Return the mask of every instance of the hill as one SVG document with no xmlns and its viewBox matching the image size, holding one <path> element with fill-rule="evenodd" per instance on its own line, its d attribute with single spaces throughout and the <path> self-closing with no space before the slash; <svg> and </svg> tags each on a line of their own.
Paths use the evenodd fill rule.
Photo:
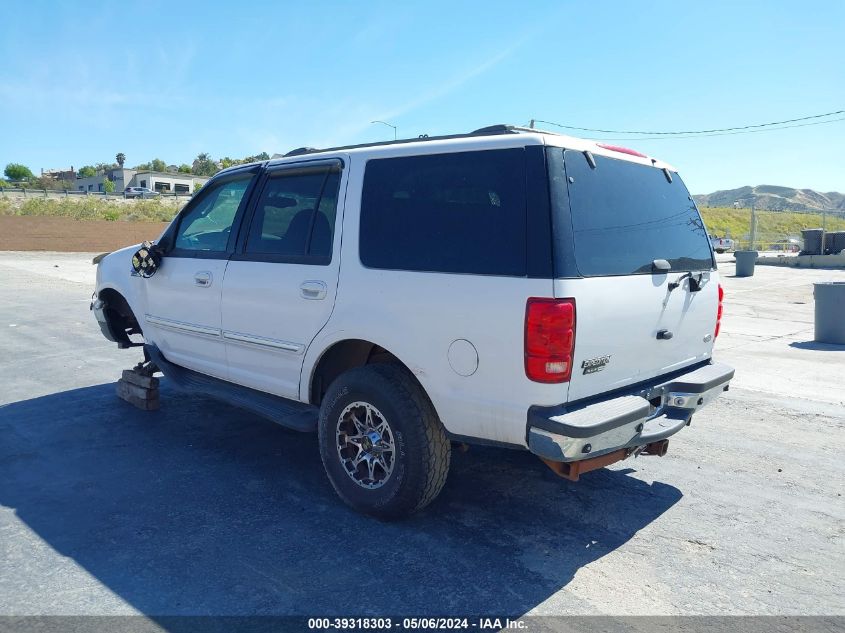
<svg viewBox="0 0 845 633">
<path fill-rule="evenodd" d="M 699 207 L 727 207 L 750 208 L 781 211 L 814 210 L 819 211 L 845 211 L 845 194 L 834 192 L 821 193 L 810 189 L 798 189 L 771 185 L 744 186 L 737 189 L 717 191 L 713 193 L 693 196 Z"/>
</svg>

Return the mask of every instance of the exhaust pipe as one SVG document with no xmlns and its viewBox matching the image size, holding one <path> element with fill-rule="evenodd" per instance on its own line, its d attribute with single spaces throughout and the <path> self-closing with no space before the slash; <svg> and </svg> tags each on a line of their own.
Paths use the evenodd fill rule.
<svg viewBox="0 0 845 633">
<path fill-rule="evenodd" d="M 668 451 L 669 441 L 668 439 L 658 441 L 647 444 L 643 449 L 641 453 L 643 455 L 652 455 L 662 457 L 666 455 Z"/>
</svg>

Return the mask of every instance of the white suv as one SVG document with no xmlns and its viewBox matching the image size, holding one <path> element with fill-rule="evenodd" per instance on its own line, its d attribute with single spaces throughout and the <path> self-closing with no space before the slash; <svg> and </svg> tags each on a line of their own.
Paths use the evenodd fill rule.
<svg viewBox="0 0 845 633">
<path fill-rule="evenodd" d="M 707 231 L 684 184 L 670 165 L 630 150 L 534 130 L 495 125 L 470 134 L 320 150 L 300 149 L 280 158 L 221 171 L 185 207 L 156 243 L 161 257 L 146 269 L 129 266 L 136 247 L 114 252 L 99 262 L 94 310 L 106 337 L 127 348 L 141 334 L 146 354 L 175 385 L 235 403 L 297 430 L 317 432 L 326 473 L 340 497 L 357 510 L 389 520 L 414 512 L 434 499 L 446 480 L 452 442 L 480 443 L 531 451 L 568 479 L 635 454 L 665 454 L 667 438 L 689 424 L 693 413 L 727 388 L 734 369 L 710 360 L 720 323 L 722 293 Z"/>
</svg>

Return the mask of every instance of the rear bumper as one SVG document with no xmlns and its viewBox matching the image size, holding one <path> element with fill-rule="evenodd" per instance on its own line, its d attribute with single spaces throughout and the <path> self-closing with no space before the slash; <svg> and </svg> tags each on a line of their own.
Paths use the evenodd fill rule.
<svg viewBox="0 0 845 633">
<path fill-rule="evenodd" d="M 655 384 L 641 389 L 638 393 L 623 395 L 573 408 L 563 405 L 552 407 L 533 407 L 529 410 L 527 434 L 529 450 L 543 459 L 559 462 L 575 462 L 626 449 L 631 450 L 666 439 L 679 431 L 690 422 L 692 415 L 728 389 L 730 381 L 734 375 L 734 368 L 720 363 L 711 363 L 661 382 L 658 378 Z"/>
</svg>

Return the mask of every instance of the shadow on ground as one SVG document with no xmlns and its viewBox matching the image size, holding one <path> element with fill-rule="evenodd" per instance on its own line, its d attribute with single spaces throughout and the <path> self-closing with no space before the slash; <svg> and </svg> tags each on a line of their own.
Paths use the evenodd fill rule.
<svg viewBox="0 0 845 633">
<path fill-rule="evenodd" d="M 845 345 L 820 343 L 813 341 L 807 341 L 803 342 L 793 342 L 789 344 L 791 347 L 799 349 L 819 351 L 845 351 Z"/>
<path fill-rule="evenodd" d="M 355 514 L 340 503 L 323 474 L 314 435 L 297 434 L 230 407 L 173 392 L 164 384 L 160 412 L 144 413 L 116 399 L 112 383 L 0 406 L 0 503 L 16 510 L 17 516 L 58 553 L 70 557 L 121 598 L 145 614 L 338 614 L 523 614 L 565 586 L 578 569 L 619 547 L 682 498 L 678 489 L 661 483 L 648 484 L 626 475 L 630 470 L 596 471 L 575 484 L 557 478 L 529 453 L 481 448 L 454 454 L 452 471 L 441 497 L 422 514 L 402 523 L 384 524 Z"/>
</svg>

